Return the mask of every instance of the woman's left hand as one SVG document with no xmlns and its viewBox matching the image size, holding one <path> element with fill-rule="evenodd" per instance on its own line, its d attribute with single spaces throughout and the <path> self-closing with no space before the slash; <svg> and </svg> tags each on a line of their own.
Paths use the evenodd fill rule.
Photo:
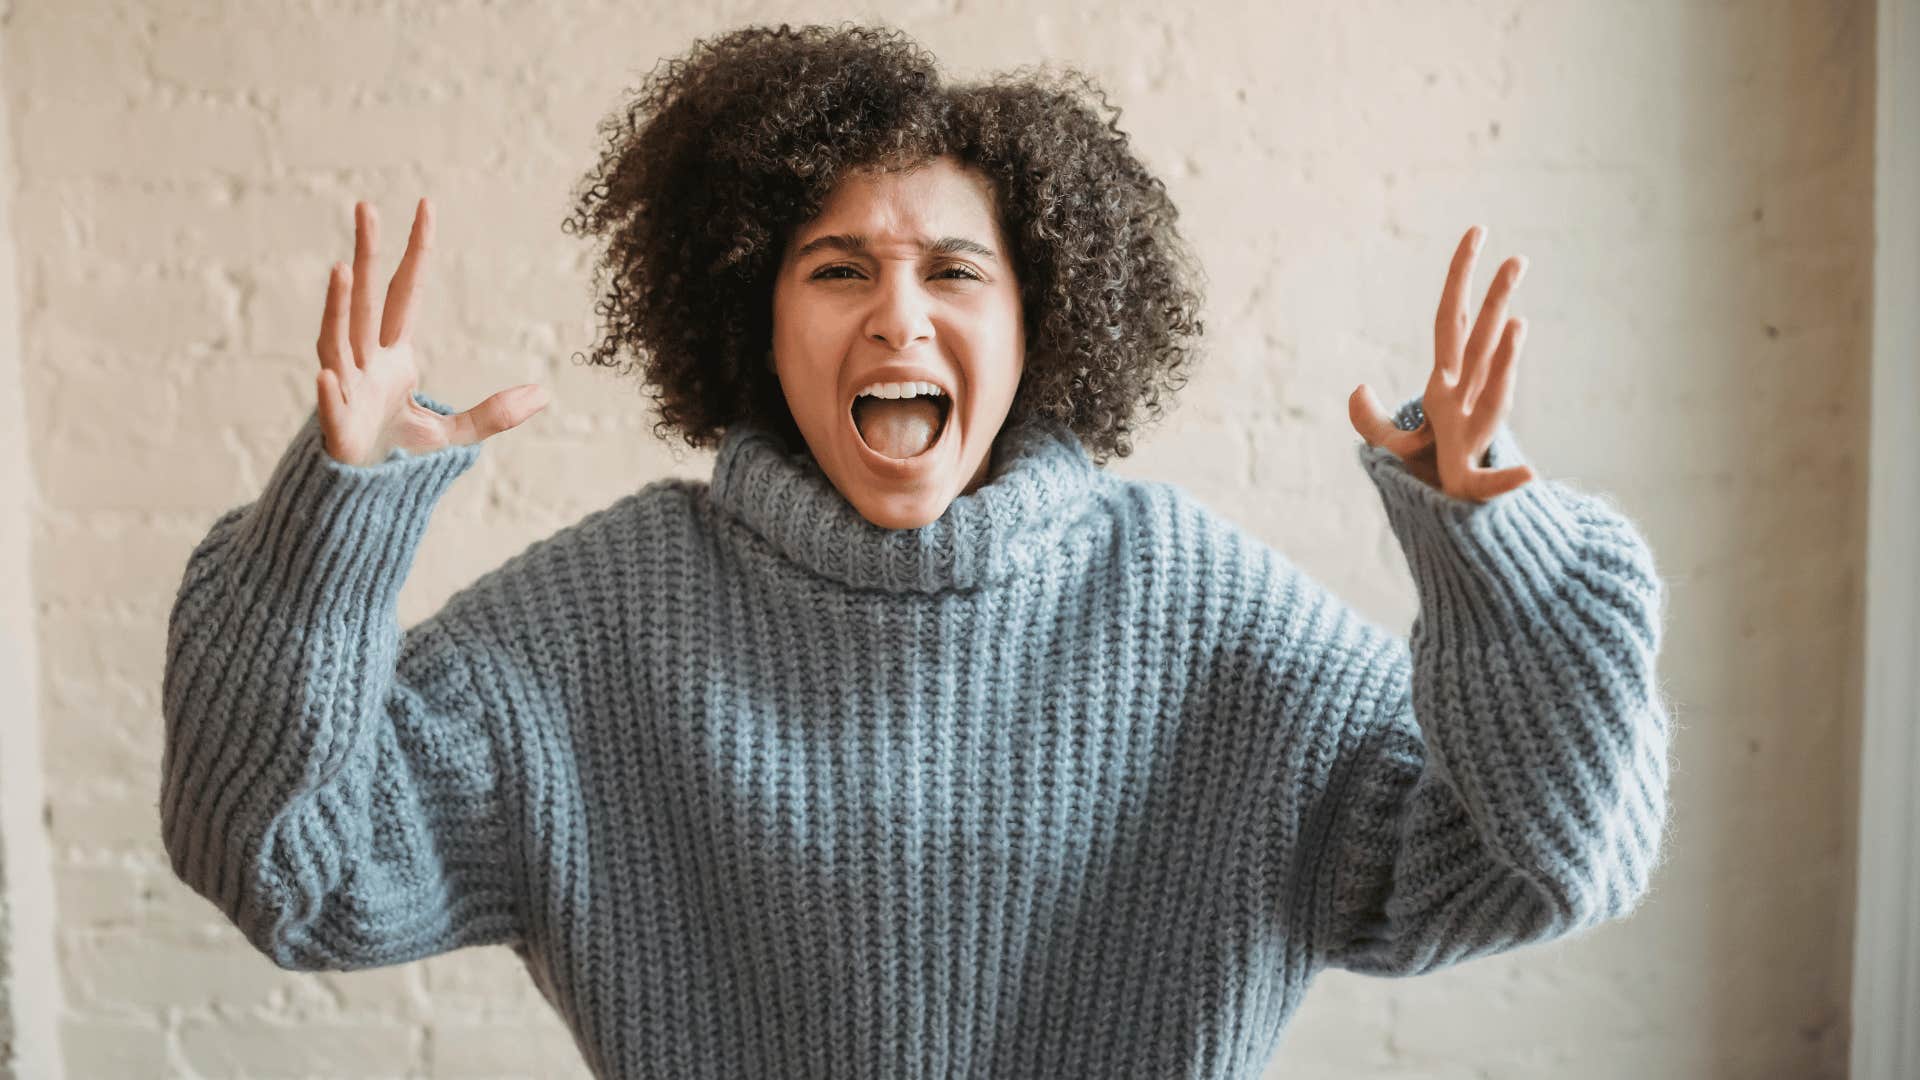
<svg viewBox="0 0 1920 1080">
<path fill-rule="evenodd" d="M 1525 335 L 1524 319 L 1505 317 L 1506 302 L 1526 270 L 1527 260 L 1520 255 L 1508 260 L 1498 269 L 1471 334 L 1467 336 L 1467 305 L 1472 269 L 1486 231 L 1478 226 L 1469 229 L 1456 250 L 1438 310 L 1435 329 L 1435 364 L 1421 402 L 1426 418 L 1412 431 L 1399 430 L 1367 384 L 1362 383 L 1349 398 L 1349 416 L 1357 432 L 1371 445 L 1383 447 L 1396 454 L 1416 476 L 1454 497 L 1479 502 L 1512 490 L 1534 479 L 1533 470 L 1525 464 L 1492 470 L 1479 463 L 1511 407 L 1515 363 Z"/>
</svg>

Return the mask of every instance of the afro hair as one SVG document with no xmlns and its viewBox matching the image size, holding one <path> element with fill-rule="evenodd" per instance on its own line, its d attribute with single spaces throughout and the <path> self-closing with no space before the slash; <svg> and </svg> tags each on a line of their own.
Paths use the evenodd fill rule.
<svg viewBox="0 0 1920 1080">
<path fill-rule="evenodd" d="M 911 168 L 948 155 L 987 178 L 1017 275 L 1025 317 L 1026 363 L 1007 423 L 1040 414 L 1065 423 L 1098 462 L 1131 454 L 1134 428 L 1160 418 L 1171 395 L 1184 385 L 1201 333 L 1201 271 L 1176 230 L 1177 212 L 1161 182 L 1133 154 L 1103 91 L 1079 71 L 1024 67 L 974 84 L 944 85 L 934 58 L 891 27 L 779 25 L 741 28 L 695 43 L 686 56 L 656 65 L 629 102 L 601 123 L 602 156 L 578 187 L 565 231 L 604 239 L 593 282 L 603 335 L 585 361 L 596 366 L 640 365 L 659 415 L 655 435 L 699 448 L 715 446 L 731 424 L 750 421 L 803 445 L 769 365 L 773 284 L 789 237 L 818 213 L 839 180 L 853 171 Z"/>
</svg>

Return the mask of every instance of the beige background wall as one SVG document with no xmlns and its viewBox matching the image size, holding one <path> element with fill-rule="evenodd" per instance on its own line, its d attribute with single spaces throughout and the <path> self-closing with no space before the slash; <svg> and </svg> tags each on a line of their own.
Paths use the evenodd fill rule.
<svg viewBox="0 0 1920 1080">
<path fill-rule="evenodd" d="M 11 166 L 10 115 L 0 111 L 0 1078 L 60 1076 L 58 998 L 53 989 L 55 913 L 48 839 L 41 817 L 45 802 L 38 687 L 37 617 L 33 607 L 31 532 L 37 508 L 31 472 L 22 376 L 20 298 L 13 211 L 17 178 Z M 0 86 L 6 82 L 9 34 L 4 17 L 0 19 Z"/>
<path fill-rule="evenodd" d="M 401 602 L 404 626 L 531 541 L 661 475 L 705 476 L 711 460 L 652 442 L 644 400 L 630 384 L 568 362 L 594 335 L 584 248 L 559 231 L 574 180 L 593 161 L 596 123 L 658 59 L 739 22 L 881 17 L 909 31 L 961 76 L 1053 58 L 1078 65 L 1107 86 L 1138 149 L 1168 182 L 1210 274 L 1211 353 L 1171 420 L 1115 471 L 1181 483 L 1288 553 L 1368 614 L 1405 632 L 1414 599 L 1401 556 L 1354 455 L 1344 398 L 1363 379 L 1396 401 L 1423 386 L 1439 289 L 1454 241 L 1475 221 L 1490 227 L 1488 258 L 1532 258 L 1513 310 L 1530 321 L 1512 426 L 1544 474 L 1613 494 L 1649 535 L 1672 589 L 1663 679 L 1679 705 L 1670 857 L 1633 920 L 1407 982 L 1325 974 L 1288 1030 L 1268 1075 L 1391 1078 L 1843 1076 L 1852 889 L 1871 249 L 1873 5 L 1856 0 L 1332 2 L 1239 6 L 917 3 L 872 9 L 796 4 L 0 1 L 15 284 L 0 301 L 0 343 L 20 343 L 18 372 L 0 363 L 0 423 L 27 426 L 0 441 L 0 622 L 27 630 L 38 701 L 7 692 L 0 797 L 46 788 L 45 857 L 0 876 L 9 893 L 51 881 L 53 959 L 7 971 L 11 1021 L 51 1028 L 70 1076 L 579 1076 L 578 1053 L 505 950 L 479 950 L 356 975 L 282 973 L 169 873 L 156 825 L 165 621 L 186 555 L 220 511 L 252 499 L 311 402 L 315 336 L 329 263 L 351 257 L 353 199 L 375 199 L 386 223 L 385 282 L 417 195 L 437 200 L 440 244 L 418 325 L 429 393 L 462 407 L 523 380 L 554 391 L 546 413 L 496 441 L 442 503 Z M 4 851 L 41 851 L 40 815 L 9 813 Z M 34 724 L 45 766 L 17 749 Z"/>
</svg>

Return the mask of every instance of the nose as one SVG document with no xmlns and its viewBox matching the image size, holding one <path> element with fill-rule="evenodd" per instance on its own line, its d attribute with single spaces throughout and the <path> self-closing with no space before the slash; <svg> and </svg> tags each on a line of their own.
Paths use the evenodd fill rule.
<svg viewBox="0 0 1920 1080">
<path fill-rule="evenodd" d="M 915 277 L 917 270 L 910 265 L 885 274 L 878 288 L 874 290 L 874 302 L 867 318 L 866 333 L 869 338 L 884 344 L 893 352 L 903 352 L 915 342 L 933 337 L 933 328 L 929 313 L 928 297 Z"/>
</svg>

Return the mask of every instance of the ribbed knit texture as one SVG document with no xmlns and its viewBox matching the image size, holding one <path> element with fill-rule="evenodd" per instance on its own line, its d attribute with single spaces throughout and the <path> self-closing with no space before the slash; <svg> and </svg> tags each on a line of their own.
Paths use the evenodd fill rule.
<svg viewBox="0 0 1920 1080">
<path fill-rule="evenodd" d="M 190 557 L 168 629 L 160 818 L 172 869 L 280 966 L 358 970 L 486 943 L 514 948 L 598 1075 L 611 1078 L 1256 1077 L 1318 969 L 1405 976 L 1576 932 L 1630 912 L 1645 894 L 1666 827 L 1668 718 L 1654 678 L 1664 595 L 1647 546 L 1611 504 L 1543 477 L 1481 505 L 1446 497 L 1381 450 L 1358 447 L 1411 567 L 1420 606 L 1408 641 L 1368 623 L 1279 554 L 1173 485 L 1125 480 L 1095 466 L 1070 431 L 1045 421 L 1003 431 L 989 481 L 922 530 L 885 531 L 862 520 L 810 459 L 747 427 L 727 434 L 710 482 L 657 481 L 529 546 L 402 632 L 395 602 L 435 503 L 481 450 L 463 446 L 354 468 L 331 460 L 311 413 L 255 502 L 222 514 Z M 1522 460 L 1504 429 L 1489 461 Z"/>
</svg>

